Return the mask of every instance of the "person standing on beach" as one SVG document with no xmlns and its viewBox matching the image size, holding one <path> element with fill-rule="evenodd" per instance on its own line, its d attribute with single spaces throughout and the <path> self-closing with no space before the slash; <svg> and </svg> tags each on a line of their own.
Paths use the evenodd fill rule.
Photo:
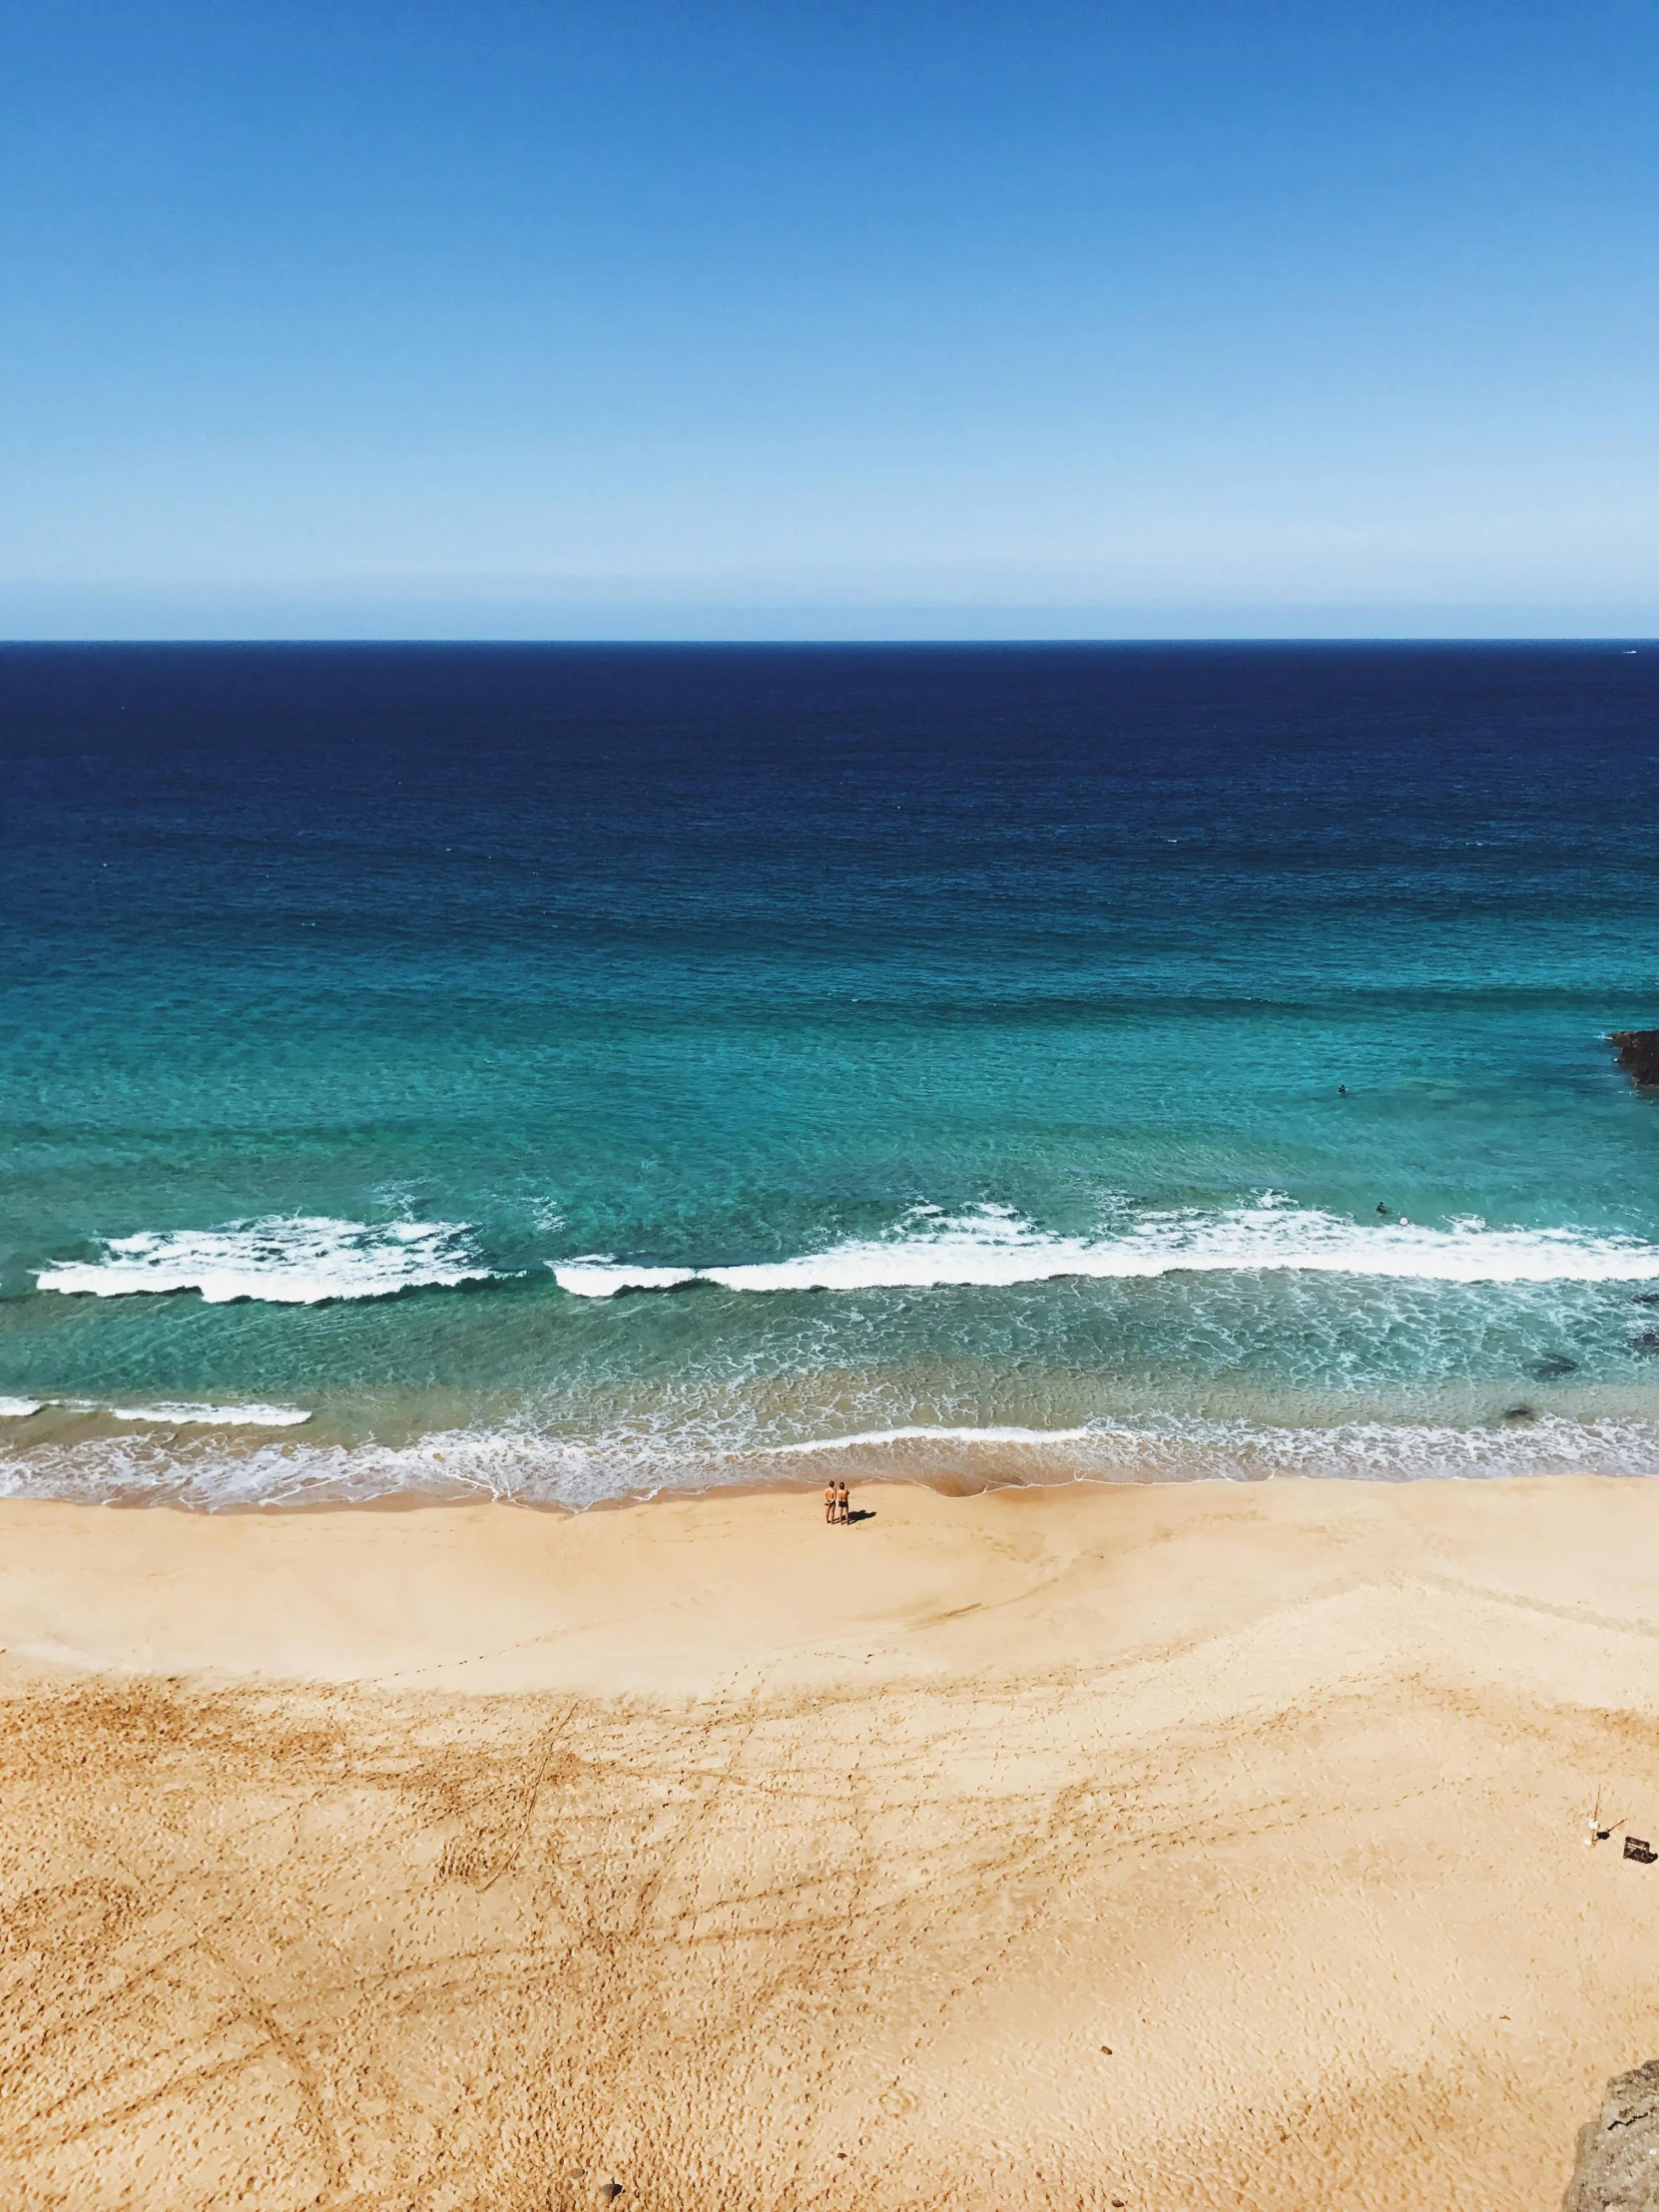
<svg viewBox="0 0 1659 2212">
<path fill-rule="evenodd" d="M 840 1480 L 837 1486 L 837 1497 L 836 1518 L 839 1525 L 848 1525 L 850 1512 L 849 1490 L 844 1480 Z"/>
<path fill-rule="evenodd" d="M 835 1525 L 838 1518 L 838 1486 L 832 1478 L 827 1485 L 825 1492 L 826 1516 L 827 1524 Z"/>
</svg>

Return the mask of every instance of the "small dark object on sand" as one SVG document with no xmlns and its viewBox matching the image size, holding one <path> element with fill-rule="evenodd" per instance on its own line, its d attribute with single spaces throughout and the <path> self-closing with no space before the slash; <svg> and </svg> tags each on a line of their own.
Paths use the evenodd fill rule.
<svg viewBox="0 0 1659 2212">
<path fill-rule="evenodd" d="M 1618 1049 L 1618 1063 L 1630 1073 L 1638 1088 L 1659 1089 L 1659 1029 L 1614 1031 L 1610 1033 L 1610 1040 Z"/>
<path fill-rule="evenodd" d="M 1624 1837 L 1623 1856 L 1626 1860 L 1633 1860 L 1643 1864 L 1653 1864 L 1659 1856 L 1647 1841 L 1628 1834 Z"/>
</svg>

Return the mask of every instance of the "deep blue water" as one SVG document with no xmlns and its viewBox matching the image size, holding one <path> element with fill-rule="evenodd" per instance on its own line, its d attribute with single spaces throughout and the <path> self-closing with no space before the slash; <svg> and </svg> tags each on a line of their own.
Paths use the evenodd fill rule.
<svg viewBox="0 0 1659 2212">
<path fill-rule="evenodd" d="M 469 1482 L 572 1499 L 647 1484 L 814 1471 L 786 1447 L 907 1428 L 956 1432 L 853 1444 L 835 1465 L 1001 1478 L 1044 1472 L 1465 1471 L 1568 1464 L 1659 1471 L 1659 1107 L 1615 1067 L 1608 1028 L 1659 1023 L 1659 649 L 1583 647 L 453 648 L 10 648 L 1 650 L 0 1397 L 0 1484 L 79 1494 L 138 1488 L 210 1499 Z"/>
</svg>

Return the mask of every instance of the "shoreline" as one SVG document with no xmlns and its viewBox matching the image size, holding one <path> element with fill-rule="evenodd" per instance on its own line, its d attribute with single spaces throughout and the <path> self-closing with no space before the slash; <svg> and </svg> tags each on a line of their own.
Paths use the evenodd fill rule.
<svg viewBox="0 0 1659 2212">
<path fill-rule="evenodd" d="M 293 1429 L 273 1433 L 162 1429 L 60 1441 L 0 1437 L 0 1502 L 56 1501 L 222 1515 L 360 1510 L 383 1512 L 500 1501 L 566 1515 L 672 1498 L 810 1493 L 834 1474 L 861 1488 L 916 1485 L 953 1498 L 1024 1488 L 1252 1487 L 1287 1479 L 1363 1485 L 1576 1479 L 1638 1480 L 1659 1474 L 1659 1424 L 1621 1408 L 1580 1422 L 1547 1413 L 1461 1427 L 1362 1422 L 1181 1432 L 1111 1426 L 1080 1441 L 1064 1431 L 1056 1443 L 942 1429 L 705 1455 L 665 1453 L 654 1465 L 607 1464 L 602 1446 L 594 1466 L 560 1439 L 502 1431 L 439 1431 L 404 1445 L 312 1441 Z"/>
<path fill-rule="evenodd" d="M 0 1511 L 12 1504 L 65 1504 L 89 1510 L 168 1511 L 206 1519 L 497 1508 L 569 1519 L 660 1505 L 758 1497 L 821 1498 L 824 1485 L 817 1477 L 794 1480 L 782 1477 L 695 1485 L 666 1482 L 654 1488 L 609 1493 L 583 1502 L 480 1490 L 443 1493 L 409 1488 L 359 1498 L 242 1499 L 203 1504 L 181 1497 L 118 1494 L 96 1501 L 61 1497 L 0 1498 Z M 1143 1477 L 1114 1478 L 1088 1474 L 1058 1475 L 1046 1480 L 1004 1475 L 975 1480 L 954 1474 L 860 1474 L 852 1486 L 855 1494 L 875 1490 L 920 1490 L 945 1499 L 962 1500 L 1013 1491 L 1184 1489 L 1206 1487 L 1251 1488 L 1279 1481 L 1370 1481 L 1365 1475 L 1304 1477 L 1286 1474 L 1168 1476 L 1151 1471 Z M 1576 1480 L 1642 1481 L 1643 1475 L 1597 1475 L 1577 1470 L 1570 1474 L 1532 1477 L 1483 1477 L 1452 1474 L 1411 1478 L 1425 1481 Z"/>
<path fill-rule="evenodd" d="M 97 1502 L 65 1498 L 0 1499 L 0 1509 L 15 1503 L 65 1504 L 126 1512 L 165 1511 L 204 1518 L 408 1512 L 490 1507 L 569 1519 L 675 1503 L 759 1497 L 822 1497 L 822 1482 L 781 1478 L 694 1486 L 667 1482 L 654 1488 L 608 1494 L 581 1502 L 504 1493 L 397 1490 L 359 1498 L 230 1500 L 222 1504 L 151 1495 L 115 1495 Z M 1462 1484 L 1486 1489 L 1521 1483 L 1609 1482 L 1642 1484 L 1659 1478 L 1643 1472 L 1604 1473 L 1588 1469 L 1521 1475 L 1480 1475 L 1452 1468 L 1446 1472 L 1399 1477 L 1364 1473 L 1304 1475 L 1274 1469 L 1260 1474 L 1174 1476 L 1154 1471 L 1135 1478 L 1070 1473 L 1043 1480 L 1003 1475 L 978 1480 L 948 1474 L 861 1474 L 852 1485 L 854 1499 L 864 1491 L 915 1489 L 955 1501 L 1013 1492 L 1250 1489 L 1289 1484 L 1405 1488 L 1421 1485 Z"/>
<path fill-rule="evenodd" d="M 474 1489 L 442 1491 L 409 1487 L 359 1497 L 275 1497 L 206 1501 L 160 1491 L 117 1493 L 96 1499 L 54 1495 L 0 1496 L 0 1515 L 18 1505 L 64 1506 L 88 1512 L 165 1513 L 208 1521 L 496 1509 L 569 1520 L 666 1505 L 759 1497 L 821 1498 L 821 1481 L 781 1478 L 695 1485 L 666 1482 L 654 1488 L 609 1493 L 583 1501 Z M 1004 1474 L 977 1480 L 958 1475 L 917 1473 L 859 1474 L 851 1483 L 853 1499 L 869 1491 L 918 1490 L 954 1502 L 1008 1493 L 1249 1490 L 1305 1484 L 1316 1487 L 1407 1489 L 1450 1485 L 1489 1490 L 1534 1483 L 1559 1484 L 1586 1482 L 1639 1485 L 1659 1481 L 1645 1471 L 1605 1472 L 1585 1468 L 1525 1474 L 1478 1474 L 1455 1468 L 1441 1472 L 1405 1476 L 1353 1473 L 1308 1475 L 1282 1470 L 1243 1474 L 1196 1473 L 1180 1477 L 1153 1470 L 1141 1476 L 1061 1474 L 1045 1480 Z"/>
<path fill-rule="evenodd" d="M 950 1498 L 915 1482 L 861 1485 L 867 1520 L 830 1530 L 810 1490 L 658 1495 L 653 1512 L 517 1512 L 510 1505 L 152 1514 L 54 1502 L 0 1501 L 0 1965 L 15 1973 L 0 2192 L 17 2205 L 301 2212 L 322 2194 L 377 2208 L 453 2201 L 588 2212 L 614 2180 L 643 2212 L 856 2212 L 897 2192 L 906 2212 L 1050 2212 L 1058 2204 L 1152 2212 L 1500 2212 L 1557 2201 L 1605 2079 L 1659 2050 L 1659 1870 L 1621 1858 L 1621 1836 L 1659 1837 L 1659 1486 L 1617 1476 L 1415 1482 L 1054 1483 Z M 1584 1849 L 1597 1803 L 1610 1841 Z"/>
</svg>

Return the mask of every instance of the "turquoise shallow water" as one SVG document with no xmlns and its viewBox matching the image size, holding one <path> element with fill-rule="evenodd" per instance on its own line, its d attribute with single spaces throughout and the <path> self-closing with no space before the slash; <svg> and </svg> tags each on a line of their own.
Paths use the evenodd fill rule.
<svg viewBox="0 0 1659 2212">
<path fill-rule="evenodd" d="M 814 1472 L 823 1446 L 846 1469 L 949 1475 L 1441 1472 L 1580 1465 L 1659 1470 L 1659 1107 L 1616 1069 L 1605 1031 L 1659 1020 L 1653 821 L 1659 820 L 1659 652 L 1595 648 L 614 649 L 10 649 L 0 655 L 6 841 L 0 1031 L 0 1483 L 21 1491 L 230 1500 L 476 1486 L 578 1501 L 640 1486 Z"/>
</svg>

